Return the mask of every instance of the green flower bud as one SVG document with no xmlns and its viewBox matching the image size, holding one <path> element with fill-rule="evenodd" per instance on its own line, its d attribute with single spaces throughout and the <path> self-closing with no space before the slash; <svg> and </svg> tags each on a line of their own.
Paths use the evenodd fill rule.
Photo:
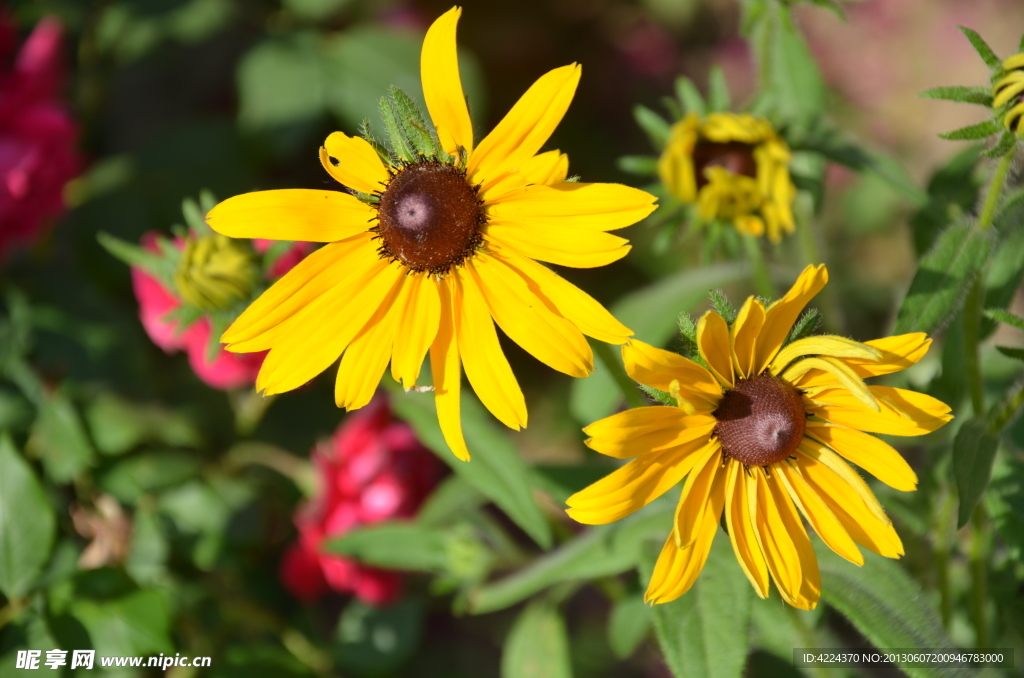
<svg viewBox="0 0 1024 678">
<path fill-rule="evenodd" d="M 205 310 L 214 310 L 227 308 L 240 301 L 248 299 L 257 280 L 258 270 L 252 253 L 247 247 L 228 237 L 218 234 L 187 241 L 174 277 L 175 286 L 183 301 L 188 305 Z"/>
</svg>

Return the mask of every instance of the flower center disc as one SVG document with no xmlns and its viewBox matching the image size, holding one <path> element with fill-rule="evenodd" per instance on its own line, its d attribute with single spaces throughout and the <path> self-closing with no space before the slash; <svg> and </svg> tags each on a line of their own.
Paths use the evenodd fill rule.
<svg viewBox="0 0 1024 678">
<path fill-rule="evenodd" d="M 475 252 L 482 242 L 481 226 L 486 222 L 477 193 L 479 187 L 468 184 L 463 170 L 431 159 L 403 167 L 390 181 L 380 198 L 377 229 L 382 243 L 379 251 L 382 257 L 398 259 L 411 270 L 442 274 L 461 263 Z"/>
<path fill-rule="evenodd" d="M 714 431 L 721 443 L 724 454 L 748 466 L 764 466 L 783 460 L 792 454 L 803 437 L 806 425 L 806 415 L 800 394 L 793 386 L 769 374 L 763 374 L 752 378 L 738 381 L 735 387 L 726 392 L 714 414 L 718 422 Z"/>
<path fill-rule="evenodd" d="M 697 186 L 698 190 L 709 182 L 704 175 L 704 169 L 711 166 L 720 166 L 734 174 L 756 178 L 757 167 L 753 155 L 753 147 L 749 144 L 734 141 L 730 142 L 714 142 L 702 140 L 695 145 L 693 156 Z"/>
</svg>

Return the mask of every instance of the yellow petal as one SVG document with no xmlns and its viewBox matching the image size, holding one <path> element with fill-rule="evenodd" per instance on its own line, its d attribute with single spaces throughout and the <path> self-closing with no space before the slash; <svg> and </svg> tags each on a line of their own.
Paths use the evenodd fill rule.
<svg viewBox="0 0 1024 678">
<path fill-rule="evenodd" d="M 685 594 L 693 585 L 705 564 L 716 534 L 723 509 L 725 493 L 724 486 L 725 474 L 721 473 L 716 476 L 714 485 L 709 494 L 709 499 L 702 510 L 695 538 L 688 549 L 680 549 L 676 547 L 674 537 L 670 534 L 656 564 L 652 578 L 645 595 L 645 601 L 654 604 L 666 603 L 676 599 Z"/>
<path fill-rule="evenodd" d="M 244 311 L 223 334 L 221 341 L 227 343 L 235 343 L 256 337 L 295 315 L 328 291 L 347 284 L 345 280 L 354 275 L 361 275 L 359 268 L 369 269 L 379 257 L 373 252 L 370 234 L 363 234 L 340 242 L 327 244 L 309 255 L 277 281 Z"/>
<path fill-rule="evenodd" d="M 592 268 L 607 265 L 624 257 L 631 249 L 626 239 L 601 231 L 568 227 L 556 230 L 545 229 L 542 225 L 519 222 L 491 222 L 485 228 L 485 239 L 506 246 L 529 258 L 574 268 Z"/>
<path fill-rule="evenodd" d="M 879 403 L 880 411 L 874 413 L 844 389 L 834 388 L 824 390 L 814 395 L 808 410 L 812 414 L 833 423 L 867 432 L 901 436 L 915 436 L 933 432 L 951 420 L 950 407 L 927 395 L 907 390 L 880 386 L 868 386 L 869 390 Z"/>
<path fill-rule="evenodd" d="M 525 400 L 509 364 L 500 346 L 493 322 L 482 294 L 474 278 L 462 270 L 454 269 L 452 274 L 454 297 L 454 313 L 457 341 L 467 378 L 481 401 L 493 415 L 508 427 L 518 430 L 527 425 L 527 414 Z"/>
<path fill-rule="evenodd" d="M 806 437 L 798 445 L 797 451 L 822 463 L 838 475 L 851 487 L 858 493 L 864 503 L 875 515 L 878 520 L 887 523 L 891 523 L 883 508 L 870 488 L 857 472 L 835 453 L 827 447 L 812 438 Z"/>
<path fill-rule="evenodd" d="M 696 335 L 698 349 L 702 358 L 723 387 L 731 388 L 734 383 L 731 355 L 731 342 L 728 326 L 723 318 L 713 311 L 708 311 L 700 319 L 697 324 Z"/>
<path fill-rule="evenodd" d="M 618 184 L 564 182 L 554 186 L 538 185 L 527 186 L 524 190 L 507 195 L 487 209 L 489 217 L 497 222 L 535 223 L 541 229 L 560 229 L 568 227 L 604 231 L 619 229 L 638 222 L 650 214 L 656 208 L 655 197 L 641 190 Z"/>
<path fill-rule="evenodd" d="M 767 309 L 765 321 L 757 340 L 755 355 L 755 373 L 760 373 L 766 368 L 779 350 L 794 324 L 807 304 L 824 286 L 828 280 L 828 274 L 824 264 L 816 267 L 812 266 L 805 268 L 793 286 L 782 299 L 776 301 Z"/>
<path fill-rule="evenodd" d="M 884 557 L 897 558 L 904 554 L 902 543 L 889 520 L 880 520 L 864 502 L 858 492 L 839 476 L 822 463 L 805 455 L 796 455 L 794 463 L 811 489 L 815 491 L 840 522 L 855 542 Z"/>
<path fill-rule="evenodd" d="M 863 381 L 846 363 L 839 359 L 826 356 L 822 357 L 806 358 L 798 362 L 781 374 L 782 379 L 791 383 L 797 382 L 807 371 L 818 370 L 829 373 L 844 388 L 864 406 L 878 412 L 880 407 L 876 399 L 868 387 Z"/>
<path fill-rule="evenodd" d="M 892 447 L 878 438 L 850 428 L 811 421 L 807 425 L 806 433 L 832 449 L 851 462 L 859 466 L 882 482 L 900 491 L 912 491 L 916 489 L 918 478 L 904 458 Z"/>
<path fill-rule="evenodd" d="M 730 329 L 730 338 L 732 361 L 736 372 L 736 376 L 740 378 L 749 378 L 754 376 L 753 365 L 756 338 L 760 331 L 765 319 L 765 310 L 762 303 L 754 297 L 748 297 L 738 314 L 736 319 Z"/>
<path fill-rule="evenodd" d="M 434 21 L 425 36 L 421 53 L 421 77 L 424 99 L 442 146 L 446 152 L 456 156 L 460 146 L 470 153 L 473 149 L 473 134 L 472 125 L 460 78 L 456 44 L 456 26 L 461 13 L 461 7 L 454 7 Z"/>
<path fill-rule="evenodd" d="M 551 309 L 529 289 L 526 281 L 505 265 L 503 261 L 481 252 L 468 262 L 464 269 L 482 292 L 491 316 L 511 339 L 540 361 L 557 370 L 575 377 L 587 377 L 593 370 L 593 358 L 592 351 L 584 336 L 573 324 Z"/>
<path fill-rule="evenodd" d="M 924 333 L 911 333 L 864 342 L 882 353 L 877 362 L 852 358 L 843 360 L 859 377 L 865 378 L 887 374 L 903 370 L 917 363 L 927 352 L 932 342 Z M 817 370 L 811 370 L 793 385 L 803 388 L 828 384 L 836 381 L 830 374 Z"/>
<path fill-rule="evenodd" d="M 631 330 L 618 321 L 598 302 L 586 293 L 545 266 L 519 254 L 511 249 L 492 243 L 491 256 L 501 261 L 524 280 L 534 294 L 576 326 L 586 335 L 607 343 L 622 344 L 633 334 Z"/>
<path fill-rule="evenodd" d="M 440 319 L 440 301 L 437 281 L 424 273 L 409 275 L 405 285 L 407 292 L 399 328 L 395 335 L 391 367 L 393 378 L 403 384 L 405 389 L 410 389 L 415 385 L 422 367 L 424 356 L 436 337 Z"/>
<path fill-rule="evenodd" d="M 862 343 L 844 337 L 831 335 L 816 335 L 795 341 L 781 349 L 772 361 L 770 367 L 773 374 L 778 374 L 794 360 L 801 357 L 813 355 L 847 359 L 852 358 L 868 361 L 876 361 L 882 358 L 882 354 L 879 350 Z"/>
<path fill-rule="evenodd" d="M 759 597 L 766 599 L 769 594 L 769 576 L 766 563 L 758 545 L 748 506 L 748 486 L 757 482 L 752 476 L 748 476 L 741 463 L 730 460 L 727 464 L 725 507 L 726 524 L 734 552 L 740 565 Z M 756 493 L 756 483 L 753 489 Z"/>
<path fill-rule="evenodd" d="M 469 178 L 475 183 L 486 183 L 488 179 L 498 179 L 505 172 L 519 167 L 526 160 L 535 155 L 546 142 L 563 117 L 574 95 L 582 70 L 576 63 L 551 71 L 538 79 L 520 99 L 503 119 L 480 143 L 470 156 L 467 169 Z"/>
<path fill-rule="evenodd" d="M 710 498 L 710 494 L 718 476 L 723 475 L 721 445 L 716 440 L 704 452 L 694 469 L 687 477 L 677 507 L 674 520 L 673 533 L 677 547 L 683 549 L 690 548 L 700 531 L 702 514 Z M 724 484 L 721 480 L 718 484 L 724 494 Z"/>
<path fill-rule="evenodd" d="M 462 461 L 470 461 L 470 455 L 465 442 L 461 426 L 460 413 L 461 369 L 455 327 L 453 293 L 450 287 L 450 277 L 437 282 L 440 305 L 440 313 L 438 329 L 430 350 L 430 357 L 436 409 L 440 427 L 446 442 L 455 456 Z"/>
<path fill-rule="evenodd" d="M 634 457 L 690 442 L 699 438 L 708 438 L 717 423 L 714 417 L 704 414 L 689 416 L 678 408 L 669 406 L 652 406 L 627 410 L 598 421 L 583 429 L 590 438 L 585 441 L 588 447 L 607 456 L 623 459 Z"/>
<path fill-rule="evenodd" d="M 320 160 L 323 167 L 336 181 L 347 187 L 363 193 L 371 194 L 385 189 L 390 177 L 380 157 L 371 145 L 362 137 L 349 137 L 341 132 L 335 132 L 329 135 L 320 151 Z"/>
<path fill-rule="evenodd" d="M 776 474 L 768 478 L 759 473 L 759 506 L 767 518 L 765 525 L 767 532 L 761 532 L 762 543 L 770 544 L 767 561 L 770 570 L 784 600 L 798 609 L 809 610 L 815 608 L 820 597 L 821 583 L 819 568 L 811 543 L 791 498 Z"/>
<path fill-rule="evenodd" d="M 632 339 L 622 348 L 622 355 L 627 373 L 635 381 L 666 392 L 670 391 L 672 382 L 677 380 L 680 390 L 680 395 L 688 400 L 698 412 L 709 412 L 716 409 L 722 394 L 721 385 L 708 371 L 699 365 L 677 354 L 657 348 L 638 340 Z"/>
<path fill-rule="evenodd" d="M 784 462 L 773 466 L 783 486 L 809 523 L 828 546 L 840 556 L 860 566 L 864 564 L 863 556 L 842 524 L 817 493 L 807 483 L 796 467 Z"/>
<path fill-rule="evenodd" d="M 282 189 L 241 194 L 221 202 L 208 213 L 206 221 L 214 231 L 231 237 L 314 242 L 331 242 L 341 240 L 368 230 L 376 213 L 375 209 L 345 192 L 301 189 Z"/>
<path fill-rule="evenodd" d="M 351 411 L 361 408 L 370 402 L 391 357 L 395 336 L 408 301 L 409 291 L 408 276 L 399 276 L 397 282 L 363 328 L 351 342 L 342 357 L 335 382 L 335 395 L 336 405 Z"/>
<path fill-rule="evenodd" d="M 535 184 L 555 185 L 565 181 L 568 173 L 568 156 L 557 150 L 552 150 L 534 156 L 523 161 L 518 168 L 511 169 L 499 179 L 483 187 L 479 193 L 480 198 L 486 204 L 496 203 L 511 193 L 523 191 L 527 186 Z"/>
<path fill-rule="evenodd" d="M 638 457 L 607 476 L 569 497 L 566 502 L 571 508 L 566 513 L 578 522 L 593 525 L 610 523 L 632 514 L 678 484 L 705 455 L 712 443 L 705 439 L 698 439 L 688 443 Z"/>
<path fill-rule="evenodd" d="M 256 387 L 266 395 L 285 392 L 301 386 L 326 369 L 341 353 L 364 326 L 402 276 L 399 266 L 378 260 L 377 268 L 371 270 L 366 278 L 351 288 L 324 295 L 288 322 L 288 331 L 280 334 L 263 364 L 257 379 Z"/>
</svg>

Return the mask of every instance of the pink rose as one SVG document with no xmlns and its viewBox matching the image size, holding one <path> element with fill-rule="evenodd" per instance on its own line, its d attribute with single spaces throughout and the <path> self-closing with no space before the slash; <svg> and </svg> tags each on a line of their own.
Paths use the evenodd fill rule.
<svg viewBox="0 0 1024 678">
<path fill-rule="evenodd" d="M 57 97 L 62 75 L 60 59 L 61 25 L 55 18 L 46 18 L 39 22 L 18 53 L 9 69 L 3 68 L 15 40 L 13 27 L 6 16 L 0 15 L 0 73 L 0 258 L 12 243 L 32 241 L 44 219 L 55 216 L 63 210 L 62 192 L 65 185 L 78 171 L 80 163 L 75 146 L 77 132 L 75 122 Z"/>
<path fill-rule="evenodd" d="M 437 460 L 418 440 L 408 424 L 393 420 L 387 401 L 379 397 L 367 407 L 347 417 L 331 439 L 315 448 L 312 457 L 320 485 L 315 499 L 299 508 L 294 517 L 300 538 L 284 555 L 279 574 L 285 587 L 301 600 L 311 602 L 330 590 L 353 593 L 363 601 L 373 604 L 388 604 L 401 593 L 401 577 L 397 573 L 364 566 L 343 557 L 321 553 L 322 540 L 338 537 L 360 526 L 396 519 L 412 519 L 436 483 L 439 471 Z"/>
</svg>

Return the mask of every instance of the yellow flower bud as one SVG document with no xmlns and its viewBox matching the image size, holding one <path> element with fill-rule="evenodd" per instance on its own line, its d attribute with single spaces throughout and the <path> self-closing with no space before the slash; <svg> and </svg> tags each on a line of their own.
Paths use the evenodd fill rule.
<svg viewBox="0 0 1024 678">
<path fill-rule="evenodd" d="M 214 310 L 227 308 L 240 301 L 247 300 L 257 280 L 258 270 L 251 251 L 243 245 L 223 235 L 217 234 L 211 236 L 187 240 L 180 262 L 174 276 L 175 287 L 185 304 L 205 310 Z"/>
</svg>

